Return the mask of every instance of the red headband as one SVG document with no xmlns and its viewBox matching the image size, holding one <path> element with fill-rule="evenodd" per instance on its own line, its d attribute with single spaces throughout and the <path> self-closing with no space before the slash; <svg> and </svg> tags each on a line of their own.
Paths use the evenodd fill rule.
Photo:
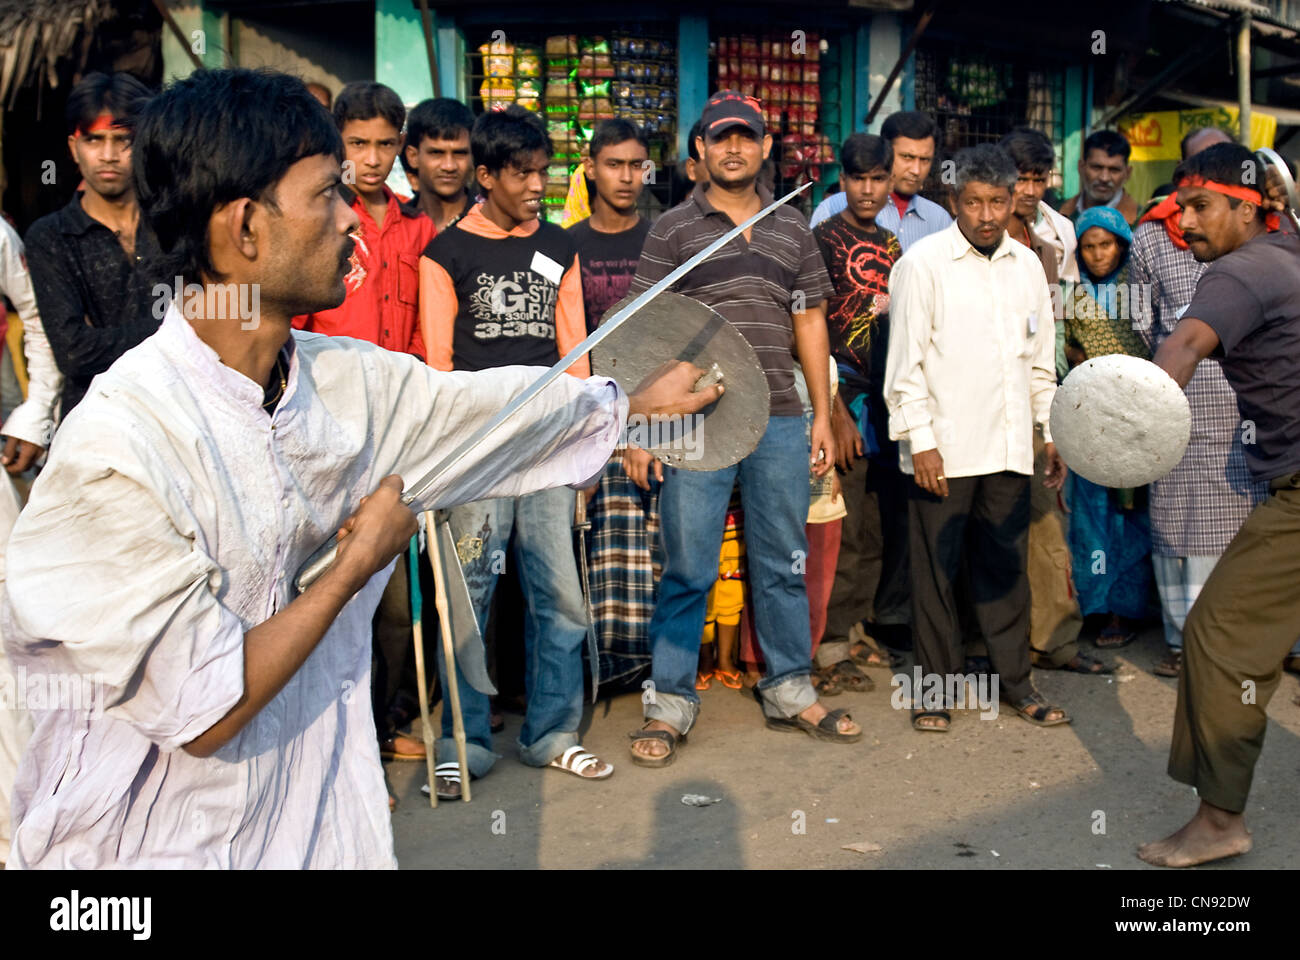
<svg viewBox="0 0 1300 960">
<path fill-rule="evenodd" d="M 1261 192 L 1252 188 L 1228 184 L 1207 179 L 1198 175 L 1188 175 L 1178 180 L 1177 187 L 1202 187 L 1231 197 L 1261 205 L 1263 201 L 1263 196 Z"/>
<path fill-rule="evenodd" d="M 79 128 L 78 133 L 83 136 L 94 133 L 101 133 L 110 132 L 116 130 L 120 131 L 126 129 L 126 125 L 107 114 L 102 114 L 97 116 L 93 123 L 86 127 Z"/>
<path fill-rule="evenodd" d="M 1253 203 L 1262 207 L 1264 198 L 1260 191 L 1252 188 L 1210 180 L 1198 175 L 1183 176 L 1177 183 L 1175 187 L 1201 187 L 1234 198 Z M 1280 220 L 1276 212 L 1268 212 L 1265 216 L 1266 227 L 1270 232 L 1280 229 Z"/>
</svg>

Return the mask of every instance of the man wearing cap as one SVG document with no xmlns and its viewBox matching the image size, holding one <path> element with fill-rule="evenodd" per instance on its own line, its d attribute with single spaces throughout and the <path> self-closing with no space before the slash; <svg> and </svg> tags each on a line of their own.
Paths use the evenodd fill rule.
<svg viewBox="0 0 1300 960">
<path fill-rule="evenodd" d="M 823 477 L 835 461 L 830 425 L 829 350 L 823 303 L 833 290 L 818 248 L 804 216 L 785 205 L 735 239 L 674 288 L 715 308 L 751 343 L 766 374 L 770 393 L 770 420 L 756 450 L 736 465 L 713 472 L 665 468 L 661 504 L 664 563 L 658 602 L 649 628 L 653 652 L 652 685 L 644 696 L 646 725 L 632 735 L 632 760 L 644 766 L 665 766 L 673 761 L 678 741 L 693 727 L 700 708 L 695 676 L 708 592 L 716 579 L 727 503 L 738 477 L 746 510 L 747 555 L 758 637 L 768 672 L 757 687 L 768 727 L 837 742 L 857 741 L 862 731 L 843 711 L 827 712 L 810 681 L 811 647 L 808 603 L 800 560 L 808 555 L 804 527 L 809 505 L 809 447 L 794 381 L 792 343 L 805 374 L 814 409 L 811 441 L 813 473 Z M 708 173 L 708 184 L 698 184 L 686 201 L 664 214 L 649 232 L 629 294 L 638 295 L 736 224 L 761 210 L 773 197 L 755 181 L 772 145 L 756 99 L 724 90 L 711 97 L 702 114 L 703 133 L 696 145 Z"/>
<path fill-rule="evenodd" d="M 1160 866 L 1190 866 L 1248 852 L 1253 842 L 1244 822 L 1244 810 L 1267 725 L 1266 708 L 1276 688 L 1300 618 L 1300 594 L 1294 588 L 1300 572 L 1300 321 L 1300 248 L 1294 236 L 1279 232 L 1277 215 L 1263 212 L 1264 170 L 1248 148 L 1221 142 L 1187 158 L 1175 172 L 1182 235 L 1198 262 L 1210 263 L 1176 329 L 1157 351 L 1154 361 L 1185 388 L 1203 359 L 1214 356 L 1235 392 L 1243 423 L 1251 425 L 1254 442 L 1242 446 L 1252 478 L 1269 483 L 1269 496 L 1252 511 L 1214 567 L 1188 615 L 1183 632 L 1184 652 L 1168 771 L 1175 780 L 1195 786 L 1200 806 L 1191 820 L 1171 836 L 1138 849 L 1141 859 Z"/>
</svg>

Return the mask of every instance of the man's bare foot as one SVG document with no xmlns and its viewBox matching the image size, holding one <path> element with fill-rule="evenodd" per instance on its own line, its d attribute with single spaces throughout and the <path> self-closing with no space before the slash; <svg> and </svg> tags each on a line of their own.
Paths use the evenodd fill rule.
<svg viewBox="0 0 1300 960">
<path fill-rule="evenodd" d="M 827 716 L 828 710 L 819 700 L 799 714 L 801 718 L 815 725 Z M 836 727 L 838 733 L 847 736 L 861 733 L 861 727 L 851 720 L 842 716 L 837 722 Z"/>
<path fill-rule="evenodd" d="M 630 748 L 633 753 L 648 758 L 656 758 L 664 756 L 668 753 L 668 746 L 662 740 L 654 739 L 634 740 Z M 669 732 L 675 737 L 681 736 L 677 730 L 662 721 L 653 720 L 645 725 L 645 730 L 661 730 Z"/>
<path fill-rule="evenodd" d="M 1221 809 L 1202 800 L 1196 815 L 1177 832 L 1162 840 L 1143 845 L 1136 851 L 1139 858 L 1154 865 L 1169 867 L 1188 867 L 1246 853 L 1252 848 L 1251 835 L 1244 822 L 1244 816 Z"/>
</svg>

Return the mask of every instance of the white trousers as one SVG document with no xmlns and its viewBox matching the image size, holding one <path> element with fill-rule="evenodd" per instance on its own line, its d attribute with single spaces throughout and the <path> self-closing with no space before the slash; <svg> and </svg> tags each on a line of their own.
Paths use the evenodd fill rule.
<svg viewBox="0 0 1300 960">
<path fill-rule="evenodd" d="M 13 702 L 6 702 L 8 698 L 0 699 L 0 864 L 8 859 L 12 825 L 10 819 L 10 802 L 19 759 L 32 732 L 32 720 L 27 711 L 18 707 L 19 698 L 4 649 L 4 638 L 0 635 L 0 690 L 12 692 Z M 21 506 L 18 494 L 7 474 L 0 470 L 0 580 L 4 574 L 4 550 Z"/>
</svg>

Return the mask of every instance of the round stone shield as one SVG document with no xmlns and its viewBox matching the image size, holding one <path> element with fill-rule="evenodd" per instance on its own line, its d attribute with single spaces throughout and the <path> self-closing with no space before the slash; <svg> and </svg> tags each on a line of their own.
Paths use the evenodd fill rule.
<svg viewBox="0 0 1300 960">
<path fill-rule="evenodd" d="M 669 360 L 686 360 L 707 371 L 699 386 L 711 385 L 720 377 L 725 389 L 720 400 L 696 414 L 683 417 L 629 418 L 627 441 L 646 450 L 668 466 L 704 471 L 731 466 L 753 452 L 766 429 L 769 415 L 768 382 L 751 344 L 728 322 L 708 305 L 683 295 L 665 291 L 632 316 L 591 351 L 593 373 L 613 378 L 630 394 L 645 377 Z M 627 297 L 606 311 L 608 317 L 632 300 Z"/>
<path fill-rule="evenodd" d="M 1111 487 L 1138 487 L 1164 477 L 1182 458 L 1190 437 L 1190 408 L 1183 390 L 1160 368 L 1145 359 L 1123 355 L 1108 355 L 1087 360 L 1072 370 L 1056 391 L 1049 416 L 1052 439 L 1067 466 L 1092 482 Z"/>
</svg>

